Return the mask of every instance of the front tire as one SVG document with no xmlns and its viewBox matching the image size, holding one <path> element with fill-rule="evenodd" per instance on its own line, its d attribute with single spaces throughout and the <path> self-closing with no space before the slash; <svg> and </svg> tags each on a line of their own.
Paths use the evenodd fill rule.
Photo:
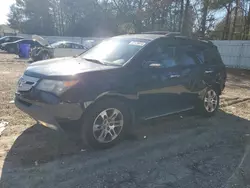
<svg viewBox="0 0 250 188">
<path fill-rule="evenodd" d="M 117 100 L 107 99 L 98 102 L 92 106 L 90 110 L 84 115 L 84 121 L 82 129 L 82 138 L 86 144 L 92 148 L 97 149 L 104 149 L 109 148 L 113 146 L 122 140 L 128 131 L 130 122 L 130 117 L 129 112 L 124 103 Z"/>
<path fill-rule="evenodd" d="M 206 91 L 201 101 L 199 102 L 198 107 L 199 112 L 201 112 L 203 116 L 209 117 L 213 116 L 217 112 L 219 108 L 219 104 L 220 98 L 217 90 L 211 87 L 209 87 Z"/>
</svg>

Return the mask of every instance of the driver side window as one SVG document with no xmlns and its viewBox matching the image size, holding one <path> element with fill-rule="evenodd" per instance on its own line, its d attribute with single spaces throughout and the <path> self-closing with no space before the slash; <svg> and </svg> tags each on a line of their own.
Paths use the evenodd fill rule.
<svg viewBox="0 0 250 188">
<path fill-rule="evenodd" d="M 65 48 L 64 43 L 60 43 L 62 44 L 57 45 L 57 48 Z"/>
<path fill-rule="evenodd" d="M 148 54 L 145 60 L 146 62 L 150 62 L 160 68 L 168 68 L 176 66 L 175 53 L 176 47 L 167 45 L 167 44 L 163 42 L 158 42 L 160 43 L 155 44 L 155 46 L 151 48 L 152 50 Z"/>
</svg>

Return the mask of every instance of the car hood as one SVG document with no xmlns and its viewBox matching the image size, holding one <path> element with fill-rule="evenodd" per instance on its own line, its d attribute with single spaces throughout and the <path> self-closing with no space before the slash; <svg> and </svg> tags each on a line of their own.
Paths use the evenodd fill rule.
<svg viewBox="0 0 250 188">
<path fill-rule="evenodd" d="M 45 46 L 49 46 L 49 42 L 40 36 L 36 35 L 32 35 L 32 39 L 38 41 L 41 45 Z"/>
<path fill-rule="evenodd" d="M 32 64 L 26 69 L 25 74 L 26 75 L 38 77 L 57 76 L 72 76 L 81 73 L 95 71 L 119 68 L 118 66 L 111 66 L 94 63 L 87 61 L 79 57 L 76 58 L 72 57 L 68 57 L 66 58 L 58 58 L 49 60 L 41 61 Z"/>
</svg>

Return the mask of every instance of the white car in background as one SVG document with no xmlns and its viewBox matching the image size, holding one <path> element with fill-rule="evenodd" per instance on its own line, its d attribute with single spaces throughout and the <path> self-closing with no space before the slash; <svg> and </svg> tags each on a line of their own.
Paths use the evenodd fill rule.
<svg viewBox="0 0 250 188">
<path fill-rule="evenodd" d="M 81 44 L 68 41 L 61 41 L 51 44 L 48 43 L 48 41 L 39 36 L 36 35 L 32 37 L 33 39 L 39 41 L 42 46 L 43 47 L 38 47 L 31 49 L 30 56 L 31 57 L 33 61 L 37 61 L 42 60 L 53 58 L 68 57 L 78 55 L 88 50 L 89 48 Z"/>
<path fill-rule="evenodd" d="M 54 57 L 62 57 L 73 56 L 78 55 L 86 51 L 88 48 L 82 45 L 82 44 L 70 42 L 71 41 L 61 41 L 59 42 L 58 42 L 51 44 L 51 46 L 54 50 Z"/>
</svg>

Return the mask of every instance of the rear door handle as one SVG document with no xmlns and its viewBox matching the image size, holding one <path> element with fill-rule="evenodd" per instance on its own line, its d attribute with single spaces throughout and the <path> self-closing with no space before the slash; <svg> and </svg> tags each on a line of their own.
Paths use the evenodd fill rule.
<svg viewBox="0 0 250 188">
<path fill-rule="evenodd" d="M 181 76 L 179 75 L 175 74 L 177 75 L 170 75 L 170 78 L 179 78 Z"/>
</svg>

